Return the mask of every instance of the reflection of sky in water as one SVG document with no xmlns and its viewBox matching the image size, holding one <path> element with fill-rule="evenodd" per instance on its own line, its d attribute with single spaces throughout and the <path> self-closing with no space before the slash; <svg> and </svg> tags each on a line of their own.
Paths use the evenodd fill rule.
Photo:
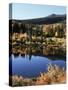
<svg viewBox="0 0 68 90">
<path fill-rule="evenodd" d="M 15 75 L 21 75 L 25 77 L 28 77 L 37 76 L 41 73 L 39 72 L 43 72 L 47 71 L 47 67 L 49 63 L 54 64 L 55 64 L 61 67 L 65 67 L 65 62 L 62 60 L 53 60 L 53 61 L 45 57 L 37 56 L 32 56 L 30 60 L 29 61 L 29 56 L 28 55 L 24 57 L 20 56 L 16 57 L 15 58 L 13 54 L 11 58 L 10 61 L 11 64 L 11 60 L 12 58 L 12 74 Z"/>
</svg>

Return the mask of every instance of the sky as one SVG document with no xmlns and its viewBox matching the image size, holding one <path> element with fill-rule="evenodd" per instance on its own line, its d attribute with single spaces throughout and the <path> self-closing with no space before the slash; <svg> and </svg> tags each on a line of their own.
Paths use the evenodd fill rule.
<svg viewBox="0 0 68 90">
<path fill-rule="evenodd" d="M 11 5 L 9 5 L 9 19 L 16 19 L 20 20 L 23 19 L 21 20 L 27 19 L 31 19 L 36 18 L 45 17 L 52 14 L 66 14 L 66 7 L 64 6 L 59 6 L 49 5 L 45 5 L 31 4 L 18 3 L 14 3 Z"/>
</svg>

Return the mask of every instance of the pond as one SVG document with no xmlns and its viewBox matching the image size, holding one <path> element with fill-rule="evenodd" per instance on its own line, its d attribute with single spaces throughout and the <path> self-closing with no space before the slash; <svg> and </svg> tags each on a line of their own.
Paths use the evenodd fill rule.
<svg viewBox="0 0 68 90">
<path fill-rule="evenodd" d="M 12 66 L 12 72 L 10 72 L 10 75 L 16 75 L 30 78 L 32 77 L 36 77 L 40 75 L 41 72 L 47 72 L 47 68 L 49 64 L 55 65 L 55 64 L 62 68 L 63 66 L 66 70 L 66 62 L 64 58 L 57 58 L 53 60 L 51 60 L 53 59 L 49 57 L 49 58 L 45 56 L 43 56 L 37 55 L 39 56 L 35 55 L 33 55 L 29 56 L 31 55 L 26 55 L 26 54 L 22 56 L 19 54 L 18 56 L 14 56 L 14 54 L 12 54 L 9 59 L 10 59 L 9 62 L 10 70 L 11 68 L 11 64 Z"/>
</svg>

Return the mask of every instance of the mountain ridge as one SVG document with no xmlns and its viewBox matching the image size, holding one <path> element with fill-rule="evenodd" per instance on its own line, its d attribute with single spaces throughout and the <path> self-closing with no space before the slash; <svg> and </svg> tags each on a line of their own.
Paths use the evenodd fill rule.
<svg viewBox="0 0 68 90">
<path fill-rule="evenodd" d="M 9 21 L 13 20 L 12 21 L 25 23 L 34 24 L 50 24 L 60 22 L 66 20 L 66 14 L 60 15 L 55 14 L 51 14 L 51 15 L 44 17 L 36 18 L 32 19 L 22 20 L 12 19 Z"/>
</svg>

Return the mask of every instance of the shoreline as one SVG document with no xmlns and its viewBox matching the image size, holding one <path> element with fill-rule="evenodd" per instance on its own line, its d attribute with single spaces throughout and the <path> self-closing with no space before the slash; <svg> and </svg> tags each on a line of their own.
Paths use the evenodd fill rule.
<svg viewBox="0 0 68 90">
<path fill-rule="evenodd" d="M 9 76 L 9 81 L 11 81 L 11 86 L 26 86 L 39 85 L 45 85 L 49 84 L 47 85 L 54 84 L 61 84 L 66 83 L 66 70 L 65 72 L 64 68 L 60 68 L 60 67 L 56 65 L 50 65 L 52 64 L 48 65 L 48 70 L 45 74 L 45 72 L 43 73 L 39 73 L 41 74 L 37 77 L 29 78 L 25 78 L 22 76 L 12 75 L 14 76 Z"/>
</svg>

